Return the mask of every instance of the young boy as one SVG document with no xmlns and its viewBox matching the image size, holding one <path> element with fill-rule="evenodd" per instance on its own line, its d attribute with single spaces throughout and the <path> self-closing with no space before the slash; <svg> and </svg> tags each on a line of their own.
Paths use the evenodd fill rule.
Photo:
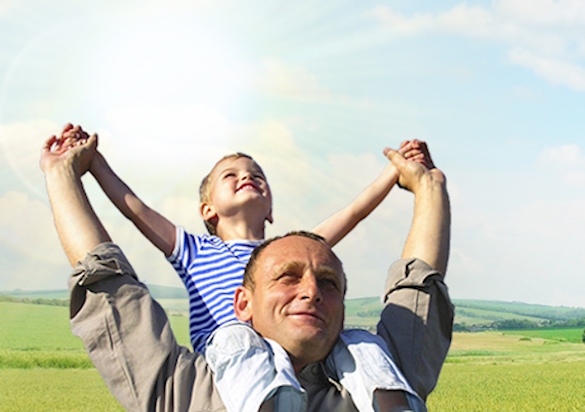
<svg viewBox="0 0 585 412">
<path fill-rule="evenodd" d="M 142 202 L 122 180 L 112 170 L 101 153 L 96 152 L 89 169 L 111 201 L 157 248 L 163 252 L 182 280 L 190 295 L 190 332 L 191 342 L 195 350 L 204 352 L 208 338 L 219 326 L 237 321 L 233 309 L 233 298 L 235 289 L 242 284 L 243 271 L 251 253 L 264 239 L 266 221 L 272 222 L 272 198 L 269 185 L 261 168 L 250 156 L 240 153 L 226 156 L 218 161 L 210 172 L 203 180 L 200 187 L 200 213 L 210 234 L 197 236 L 186 233 L 182 227 L 177 226 Z M 371 184 L 350 204 L 316 227 L 313 232 L 323 237 L 330 246 L 335 245 L 379 204 L 397 181 L 398 175 L 393 165 L 389 164 L 378 178 Z M 400 151 L 405 157 L 422 163 L 429 168 L 434 167 L 426 146 L 422 141 L 403 142 Z M 64 129 L 61 139 L 80 145 L 89 136 L 78 126 L 67 125 Z M 227 339 L 239 339 L 237 334 Z M 230 387 L 225 383 L 224 394 Z M 259 349 L 267 349 L 260 344 Z"/>
</svg>

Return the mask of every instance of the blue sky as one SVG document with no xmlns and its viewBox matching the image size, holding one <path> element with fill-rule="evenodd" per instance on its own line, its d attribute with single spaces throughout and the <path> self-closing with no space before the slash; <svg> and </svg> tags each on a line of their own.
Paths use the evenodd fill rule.
<svg viewBox="0 0 585 412">
<path fill-rule="evenodd" d="M 519 0 L 454 2 L 376 1 L 326 3 L 273 1 L 108 1 L 91 4 L 65 0 L 49 2 L 0 0 L 0 290 L 65 288 L 69 268 L 55 233 L 38 158 L 43 140 L 70 121 L 100 135 L 100 148 L 115 170 L 147 202 L 177 224 L 202 234 L 196 189 L 200 180 L 222 154 L 241 150 L 254 156 L 265 170 L 274 193 L 275 224 L 267 228 L 268 237 L 294 229 L 309 229 L 352 200 L 385 166 L 382 148 L 398 146 L 402 140 L 417 138 L 428 141 L 435 163 L 447 174 L 453 212 L 452 252 L 447 279 L 453 298 L 495 299 L 568 306 L 585 306 L 585 277 L 579 271 L 585 264 L 585 5 L 580 1 Z M 411 219 L 412 197 L 396 188 L 373 214 L 336 247 L 349 276 L 349 297 L 380 295 L 387 266 L 399 256 Z M 141 277 L 151 283 L 180 286 L 179 280 L 163 257 L 109 203 L 89 175 L 83 178 L 93 204 L 115 240 L 122 245 Z"/>
</svg>

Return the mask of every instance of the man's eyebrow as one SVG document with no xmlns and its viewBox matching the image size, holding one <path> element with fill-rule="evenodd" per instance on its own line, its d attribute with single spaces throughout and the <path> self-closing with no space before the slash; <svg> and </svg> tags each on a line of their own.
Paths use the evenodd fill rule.
<svg viewBox="0 0 585 412">
<path fill-rule="evenodd" d="M 304 269 L 305 265 L 303 262 L 297 261 L 288 261 L 274 268 L 273 273 L 276 276 L 287 272 L 292 271 L 299 269 Z M 321 265 L 316 268 L 314 272 L 316 276 L 333 276 L 338 278 L 342 278 L 342 273 L 339 272 L 335 267 L 327 265 Z"/>
<path fill-rule="evenodd" d="M 324 275 L 326 276 L 329 275 L 333 275 L 338 276 L 341 274 L 336 269 L 330 266 L 325 266 L 327 265 L 323 266 L 317 267 L 316 274 L 320 275 Z"/>
<path fill-rule="evenodd" d="M 298 268 L 302 268 L 303 264 L 300 262 L 294 261 L 290 261 L 278 266 L 273 270 L 273 275 L 277 276 L 286 272 L 298 269 Z"/>
</svg>

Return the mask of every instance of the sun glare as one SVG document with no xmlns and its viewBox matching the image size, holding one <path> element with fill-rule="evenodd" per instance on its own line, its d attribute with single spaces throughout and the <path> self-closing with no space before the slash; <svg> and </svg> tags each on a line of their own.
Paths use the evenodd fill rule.
<svg viewBox="0 0 585 412">
<path fill-rule="evenodd" d="M 165 105 L 181 107 L 203 102 L 206 106 L 222 112 L 229 111 L 231 104 L 239 99 L 237 95 L 247 88 L 250 76 L 244 57 L 226 33 L 221 33 L 217 30 L 202 23 L 194 22 L 188 24 L 179 22 L 142 21 L 138 22 L 121 22 L 110 28 L 101 40 L 98 49 L 94 52 L 90 80 L 87 84 L 90 94 L 97 103 L 104 107 L 121 107 L 138 103 L 155 105 L 165 101 Z"/>
</svg>

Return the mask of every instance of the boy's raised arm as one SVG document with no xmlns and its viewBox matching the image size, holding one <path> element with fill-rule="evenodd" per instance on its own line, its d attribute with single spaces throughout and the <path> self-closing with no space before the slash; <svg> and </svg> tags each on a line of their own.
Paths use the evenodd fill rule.
<svg viewBox="0 0 585 412">
<path fill-rule="evenodd" d="M 175 245 L 176 229 L 175 225 L 156 211 L 152 209 L 141 200 L 114 172 L 101 154 L 98 151 L 95 155 L 90 167 L 90 171 L 113 204 L 119 209 L 121 213 L 134 223 L 134 224 L 147 239 L 167 256 L 171 255 Z"/>
<path fill-rule="evenodd" d="M 381 202 L 387 195 L 398 180 L 398 175 L 395 166 L 390 162 L 380 175 L 365 189 L 360 194 L 355 200 L 345 207 L 328 218 L 313 229 L 313 232 L 325 238 L 331 248 L 347 235 L 357 224 L 371 213 Z"/>
<path fill-rule="evenodd" d="M 398 181 L 398 172 L 393 164 L 389 163 L 380 175 L 367 187 L 360 194 L 355 200 L 345 207 L 328 218 L 312 230 L 313 232 L 325 238 L 326 242 L 332 247 L 347 235 L 358 223 L 369 215 L 382 201 L 388 194 L 392 188 Z M 432 160 L 425 143 L 417 140 L 402 142 L 399 152 L 409 159 L 420 163 L 424 165 L 428 168 L 433 168 Z"/>
</svg>

